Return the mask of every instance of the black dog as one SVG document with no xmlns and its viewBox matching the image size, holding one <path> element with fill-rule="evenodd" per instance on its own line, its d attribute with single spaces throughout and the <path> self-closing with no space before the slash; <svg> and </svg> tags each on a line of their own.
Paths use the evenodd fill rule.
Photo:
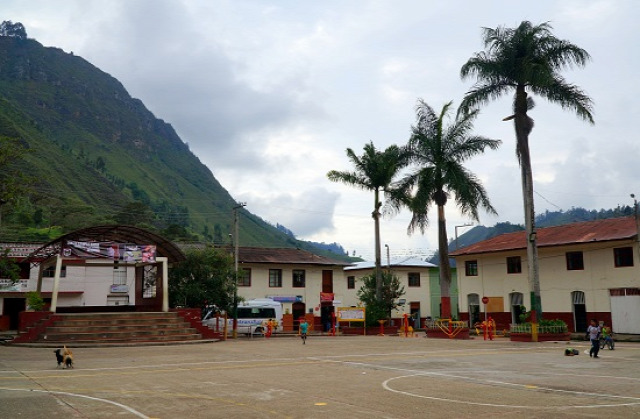
<svg viewBox="0 0 640 419">
<path fill-rule="evenodd" d="M 71 352 L 65 347 L 61 349 L 56 349 L 54 352 L 56 356 L 57 364 L 59 368 L 62 364 L 64 368 L 73 368 L 73 361 Z"/>
</svg>

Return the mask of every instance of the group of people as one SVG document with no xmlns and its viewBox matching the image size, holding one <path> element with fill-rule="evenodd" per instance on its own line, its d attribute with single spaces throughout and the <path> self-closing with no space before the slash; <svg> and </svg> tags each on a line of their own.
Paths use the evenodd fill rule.
<svg viewBox="0 0 640 419">
<path fill-rule="evenodd" d="M 610 328 L 605 325 L 601 326 L 598 323 L 596 319 L 592 319 L 590 325 L 587 330 L 587 335 L 591 342 L 590 357 L 599 358 L 598 354 L 600 347 L 600 342 L 601 336 L 605 342 L 612 339 L 612 334 Z M 610 345 L 610 349 L 614 348 Z"/>
<path fill-rule="evenodd" d="M 613 350 L 613 339 L 611 329 L 605 325 L 600 326 L 596 319 L 592 319 L 587 329 L 585 339 L 589 339 L 591 343 L 591 346 L 589 354 L 591 358 L 599 358 L 598 354 L 601 347 L 601 338 L 603 341 L 602 348 L 605 343 L 609 343 L 609 348 Z M 578 355 L 579 351 L 577 349 L 569 348 L 565 348 L 565 355 L 570 356 Z"/>
</svg>

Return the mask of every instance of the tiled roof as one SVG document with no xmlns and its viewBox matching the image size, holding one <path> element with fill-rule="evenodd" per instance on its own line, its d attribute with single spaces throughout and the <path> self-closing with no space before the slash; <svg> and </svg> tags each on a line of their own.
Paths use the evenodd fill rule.
<svg viewBox="0 0 640 419">
<path fill-rule="evenodd" d="M 391 260 L 389 264 L 391 268 L 398 267 L 409 267 L 430 268 L 434 268 L 438 266 L 429 262 L 416 258 L 411 257 L 407 257 L 407 258 L 395 260 Z M 375 262 L 367 261 L 359 262 L 351 266 L 348 266 L 344 268 L 345 271 L 350 270 L 373 269 L 375 266 Z M 383 263 L 383 268 L 387 267 L 387 264 Z"/>
<path fill-rule="evenodd" d="M 301 264 L 324 265 L 337 265 L 341 266 L 350 265 L 349 263 L 335 260 L 313 254 L 313 253 L 300 249 L 292 248 L 268 248 L 246 247 L 240 247 L 238 259 L 240 263 L 259 263 L 282 264 Z"/>
<path fill-rule="evenodd" d="M 609 241 L 634 239 L 637 235 L 636 223 L 634 217 L 625 217 L 575 223 L 559 226 L 540 228 L 536 230 L 537 247 L 545 247 L 587 243 Z M 457 256 L 525 249 L 527 236 L 525 230 L 497 236 L 451 252 L 450 256 Z"/>
</svg>

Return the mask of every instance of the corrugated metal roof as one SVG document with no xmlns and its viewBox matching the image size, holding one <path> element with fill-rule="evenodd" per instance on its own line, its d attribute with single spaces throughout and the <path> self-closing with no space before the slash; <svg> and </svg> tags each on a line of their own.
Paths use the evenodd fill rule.
<svg viewBox="0 0 640 419">
<path fill-rule="evenodd" d="M 326 258 L 301 249 L 291 248 L 268 248 L 246 247 L 240 247 L 238 257 L 239 263 L 256 263 L 279 264 L 297 264 L 328 265 L 336 265 L 343 266 L 350 265 L 349 263 Z"/>
<path fill-rule="evenodd" d="M 545 247 L 608 241 L 634 239 L 637 235 L 636 223 L 634 217 L 624 217 L 575 223 L 559 226 L 540 228 L 536 230 L 537 247 Z M 518 231 L 497 236 L 451 252 L 450 256 L 459 256 L 513 250 L 526 249 L 526 231 Z"/>
<path fill-rule="evenodd" d="M 390 264 L 389 264 L 391 268 L 398 267 L 407 267 L 430 268 L 434 268 L 438 266 L 431 263 L 417 258 L 411 257 L 406 258 L 402 259 L 391 260 Z M 367 261 L 359 262 L 351 266 L 348 266 L 344 268 L 345 271 L 350 270 L 373 269 L 375 266 L 375 262 Z M 383 268 L 387 267 L 387 264 L 383 264 Z"/>
</svg>

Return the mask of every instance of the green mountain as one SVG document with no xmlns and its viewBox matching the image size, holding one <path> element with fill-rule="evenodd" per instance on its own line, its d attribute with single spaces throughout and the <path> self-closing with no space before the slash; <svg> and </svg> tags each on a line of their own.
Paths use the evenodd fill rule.
<svg viewBox="0 0 640 419">
<path fill-rule="evenodd" d="M 171 125 L 155 117 L 140 100 L 131 97 L 120 82 L 82 58 L 57 48 L 45 47 L 35 40 L 27 38 L 25 29 L 7 32 L 7 21 L 0 28 L 0 140 L 17 139 L 28 151 L 17 164 L 32 181 L 28 190 L 0 207 L 3 216 L 0 232 L 0 240 L 44 240 L 68 231 L 92 225 L 110 223 L 133 224 L 160 232 L 175 240 L 193 240 L 229 244 L 228 234 L 233 230 L 232 209 L 237 203 L 178 136 Z M 247 211 L 240 209 L 240 238 L 242 246 L 299 247 L 326 255 L 309 243 L 299 241 Z M 345 256 L 328 252 L 333 258 Z"/>
</svg>

